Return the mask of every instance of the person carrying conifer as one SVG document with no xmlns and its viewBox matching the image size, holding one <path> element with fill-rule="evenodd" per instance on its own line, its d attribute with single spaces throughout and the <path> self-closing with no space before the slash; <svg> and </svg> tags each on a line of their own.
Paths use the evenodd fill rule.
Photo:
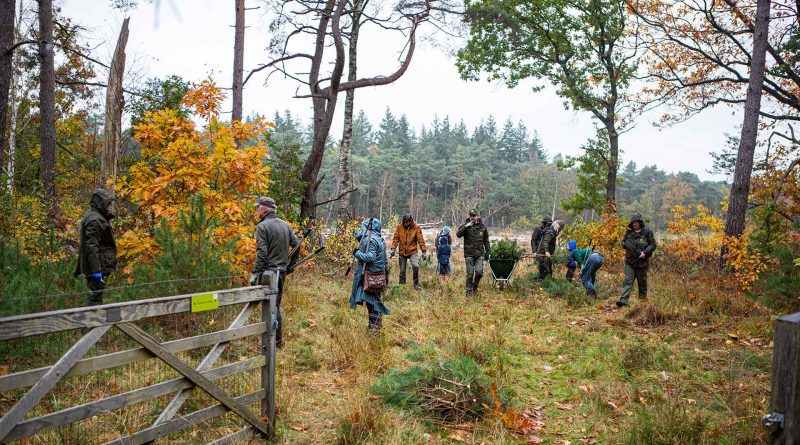
<svg viewBox="0 0 800 445">
<path fill-rule="evenodd" d="M 552 225 L 553 221 L 550 216 L 547 215 L 542 218 L 541 225 L 533 230 L 531 241 L 531 253 L 536 254 L 539 250 L 543 236 L 547 229 Z M 538 261 L 539 277 L 542 277 L 547 275 L 544 269 L 545 265 L 544 261 Z"/>
</svg>

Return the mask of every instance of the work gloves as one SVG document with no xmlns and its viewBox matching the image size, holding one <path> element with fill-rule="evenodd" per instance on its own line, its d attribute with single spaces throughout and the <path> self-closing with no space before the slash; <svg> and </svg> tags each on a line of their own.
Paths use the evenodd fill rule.
<svg viewBox="0 0 800 445">
<path fill-rule="evenodd" d="M 353 251 L 353 255 L 354 257 L 359 250 L 360 250 L 359 248 L 355 248 Z"/>
<path fill-rule="evenodd" d="M 392 258 L 396 255 L 396 251 L 395 250 L 391 250 L 390 254 L 390 258 Z"/>
<path fill-rule="evenodd" d="M 568 267 L 571 268 L 576 268 L 577 266 L 577 262 L 574 260 L 572 259 L 568 261 Z"/>
<path fill-rule="evenodd" d="M 249 283 L 251 286 L 255 286 L 257 283 L 257 274 L 251 274 Z"/>
<path fill-rule="evenodd" d="M 101 272 L 93 272 L 88 277 L 90 281 L 98 282 L 99 283 L 103 283 L 103 276 Z"/>
<path fill-rule="evenodd" d="M 465 227 L 469 227 L 474 224 L 473 223 L 471 220 L 467 222 L 465 226 Z"/>
<path fill-rule="evenodd" d="M 421 258 L 424 262 L 425 261 L 427 260 L 427 256 L 424 252 L 421 256 Z"/>
<path fill-rule="evenodd" d="M 484 255 L 484 259 L 485 261 L 489 261 L 491 258 L 491 254 L 488 252 L 487 251 Z"/>
</svg>

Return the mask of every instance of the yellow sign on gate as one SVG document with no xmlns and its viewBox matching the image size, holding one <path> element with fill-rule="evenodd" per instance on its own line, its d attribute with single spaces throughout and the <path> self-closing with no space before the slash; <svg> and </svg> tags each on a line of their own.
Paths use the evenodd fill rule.
<svg viewBox="0 0 800 445">
<path fill-rule="evenodd" d="M 219 307 L 219 301 L 217 293 L 208 293 L 204 294 L 193 295 L 191 298 L 191 312 L 198 312 L 211 310 L 215 309 Z"/>
</svg>

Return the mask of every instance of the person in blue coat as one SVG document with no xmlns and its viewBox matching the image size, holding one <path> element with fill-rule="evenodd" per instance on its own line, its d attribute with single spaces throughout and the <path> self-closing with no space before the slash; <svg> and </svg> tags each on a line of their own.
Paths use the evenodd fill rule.
<svg viewBox="0 0 800 445">
<path fill-rule="evenodd" d="M 376 218 L 370 218 L 363 221 L 361 227 L 355 234 L 355 239 L 361 243 L 353 252 L 357 262 L 350 297 L 350 308 L 355 310 L 357 305 L 365 305 L 368 310 L 368 328 L 372 331 L 380 331 L 383 315 L 389 315 L 390 311 L 381 300 L 381 293 L 368 293 L 364 291 L 364 283 L 363 272 L 365 268 L 370 272 L 386 272 L 387 266 L 386 244 L 381 235 L 381 222 Z"/>
<path fill-rule="evenodd" d="M 450 274 L 450 259 L 451 251 L 450 240 L 451 240 L 449 227 L 444 226 L 436 241 L 436 251 L 438 267 L 438 273 L 441 279 L 446 279 Z"/>
</svg>

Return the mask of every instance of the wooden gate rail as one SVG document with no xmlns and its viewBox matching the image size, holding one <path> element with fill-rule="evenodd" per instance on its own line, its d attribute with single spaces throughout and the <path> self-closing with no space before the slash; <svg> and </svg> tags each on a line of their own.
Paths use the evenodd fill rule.
<svg viewBox="0 0 800 445">
<path fill-rule="evenodd" d="M 23 439 L 45 430 L 78 422 L 105 413 L 174 393 L 174 397 L 150 427 L 109 442 L 115 444 L 144 444 L 166 435 L 231 412 L 246 420 L 245 428 L 211 443 L 220 445 L 243 439 L 256 432 L 269 436 L 274 432 L 275 408 L 274 401 L 276 305 L 277 277 L 269 277 L 270 285 L 213 291 L 219 306 L 244 304 L 244 308 L 225 330 L 161 343 L 134 323 L 139 320 L 166 315 L 191 312 L 193 297 L 208 296 L 209 292 L 151 299 L 0 318 L 0 340 L 9 340 L 76 329 L 89 329 L 53 366 L 24 370 L 0 377 L 0 393 L 31 387 L 0 419 L 0 443 Z M 28 419 L 26 415 L 66 376 L 78 376 L 142 361 L 157 358 L 179 373 L 180 377 Z M 216 367 L 215 363 L 231 341 L 257 335 L 261 336 L 261 350 L 259 356 Z M 113 326 L 142 346 L 89 358 L 83 358 L 90 348 Z M 261 370 L 261 388 L 235 398 L 214 382 L 225 377 L 256 369 Z M 220 403 L 182 416 L 175 416 L 196 386 Z M 176 353 L 206 347 L 213 346 L 196 368 L 177 357 Z M 260 303 L 262 322 L 246 324 Z M 261 401 L 260 413 L 253 412 L 248 406 Z"/>
</svg>

